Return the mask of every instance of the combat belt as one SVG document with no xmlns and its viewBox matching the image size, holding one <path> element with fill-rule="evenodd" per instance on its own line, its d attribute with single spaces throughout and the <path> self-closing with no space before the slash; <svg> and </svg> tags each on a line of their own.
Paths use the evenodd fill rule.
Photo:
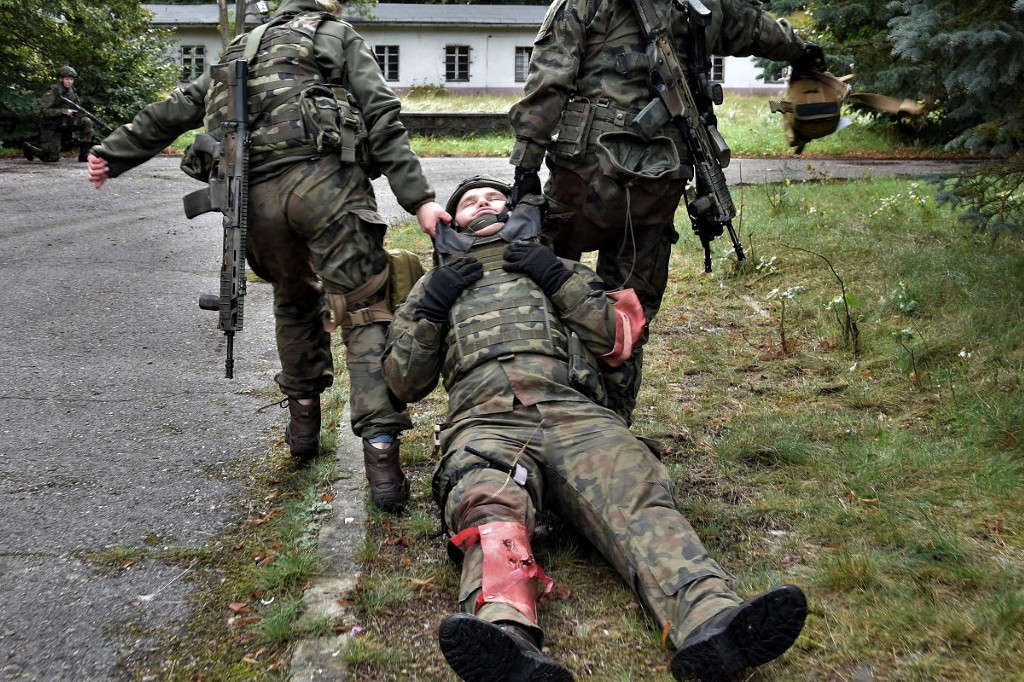
<svg viewBox="0 0 1024 682">
<path fill-rule="evenodd" d="M 577 159 L 583 157 L 587 149 L 592 147 L 604 133 L 628 131 L 632 130 L 632 123 L 640 111 L 614 106 L 608 99 L 602 98 L 591 100 L 585 97 L 575 96 L 567 102 L 549 150 L 553 155 L 563 158 Z M 688 150 L 678 129 L 667 125 L 660 133 L 673 141 L 681 155 L 688 157 Z"/>
</svg>

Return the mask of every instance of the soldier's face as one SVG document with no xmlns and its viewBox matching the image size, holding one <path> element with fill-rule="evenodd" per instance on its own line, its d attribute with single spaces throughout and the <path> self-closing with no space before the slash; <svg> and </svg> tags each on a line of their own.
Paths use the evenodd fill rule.
<svg viewBox="0 0 1024 682">
<path fill-rule="evenodd" d="M 63 85 L 63 87 L 67 88 L 71 88 L 73 86 L 75 79 L 74 77 L 66 76 L 61 78 Z"/>
<path fill-rule="evenodd" d="M 473 219 L 486 214 L 500 214 L 505 208 L 507 199 L 504 193 L 494 188 L 481 187 L 468 190 L 461 198 L 456 208 L 455 219 L 459 225 L 468 225 Z M 478 236 L 486 236 L 499 230 L 504 223 L 496 223 L 474 233 Z"/>
</svg>

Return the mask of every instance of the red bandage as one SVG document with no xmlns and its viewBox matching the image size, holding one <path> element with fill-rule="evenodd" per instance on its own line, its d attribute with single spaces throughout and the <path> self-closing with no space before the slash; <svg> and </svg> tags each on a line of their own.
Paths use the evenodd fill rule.
<svg viewBox="0 0 1024 682">
<path fill-rule="evenodd" d="M 477 611 L 486 603 L 503 603 L 514 608 L 536 624 L 538 620 L 537 607 L 541 599 L 551 591 L 553 584 L 536 562 L 531 551 L 526 527 L 522 524 L 511 522 L 493 522 L 463 530 L 450 540 L 453 544 L 464 550 L 479 541 L 483 557 L 482 578 L 482 587 L 476 606 Z M 537 585 L 538 580 L 544 588 L 538 596 Z"/>
<path fill-rule="evenodd" d="M 633 289 L 626 289 L 618 291 L 610 292 L 606 295 L 614 301 L 613 305 L 617 319 L 615 341 L 612 350 L 601 356 L 602 360 L 611 367 L 617 367 L 632 355 L 635 346 L 643 333 L 646 322 L 642 307 Z"/>
</svg>

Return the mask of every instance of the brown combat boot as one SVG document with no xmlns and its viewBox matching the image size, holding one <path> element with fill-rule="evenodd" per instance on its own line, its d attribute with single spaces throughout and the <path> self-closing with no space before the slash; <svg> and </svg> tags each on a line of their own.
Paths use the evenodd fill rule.
<svg viewBox="0 0 1024 682">
<path fill-rule="evenodd" d="M 439 643 L 446 660 L 459 677 L 466 682 L 574 682 L 574 676 L 566 667 L 543 654 L 539 645 L 527 628 L 511 622 L 492 623 L 465 613 L 450 615 L 442 622 L 439 633 Z"/>
<path fill-rule="evenodd" d="M 363 445 L 365 474 L 370 485 L 371 497 L 374 504 L 383 510 L 394 513 L 402 509 L 409 498 L 409 483 L 401 469 L 399 458 L 400 442 L 396 439 L 383 448 L 377 447 L 364 438 Z"/>
<path fill-rule="evenodd" d="M 746 669 L 758 666 L 776 658 L 789 649 L 801 632 L 807 613 L 806 597 L 797 586 L 784 585 L 767 591 L 736 606 L 727 608 L 713 616 L 687 636 L 671 660 L 670 671 L 676 680 L 698 680 L 702 682 L 720 682 L 733 679 Z"/>
<path fill-rule="evenodd" d="M 307 405 L 300 404 L 298 400 L 289 397 L 287 402 L 290 415 L 290 420 L 285 432 L 285 440 L 291 451 L 291 456 L 300 464 L 305 464 L 315 458 L 319 453 L 321 418 L 320 397 L 316 396 L 311 404 Z"/>
</svg>

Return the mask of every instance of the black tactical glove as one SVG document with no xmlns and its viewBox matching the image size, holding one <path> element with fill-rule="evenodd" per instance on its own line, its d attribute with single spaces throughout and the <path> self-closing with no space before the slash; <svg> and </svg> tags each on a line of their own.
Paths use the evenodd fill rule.
<svg viewBox="0 0 1024 682">
<path fill-rule="evenodd" d="M 791 64 L 793 78 L 798 79 L 802 77 L 808 77 L 815 72 L 821 72 L 826 70 L 826 63 L 825 56 L 821 47 L 815 43 L 811 42 L 805 42 L 803 50 L 803 55 L 793 62 Z"/>
<path fill-rule="evenodd" d="M 414 320 L 426 319 L 437 324 L 446 323 L 452 305 L 466 287 L 483 277 L 483 268 L 480 262 L 473 258 L 461 257 L 437 269 L 431 276 L 421 300 L 414 315 Z"/>
<path fill-rule="evenodd" d="M 514 208 L 526 195 L 542 195 L 542 188 L 537 169 L 532 169 L 516 166 L 514 173 L 514 182 L 511 191 L 509 203 L 509 209 Z"/>
<path fill-rule="evenodd" d="M 526 274 L 540 286 L 547 297 L 552 297 L 573 274 L 554 254 L 548 247 L 535 242 L 518 241 L 508 245 L 503 254 L 504 263 L 503 268 L 509 272 L 521 272 Z"/>
</svg>

